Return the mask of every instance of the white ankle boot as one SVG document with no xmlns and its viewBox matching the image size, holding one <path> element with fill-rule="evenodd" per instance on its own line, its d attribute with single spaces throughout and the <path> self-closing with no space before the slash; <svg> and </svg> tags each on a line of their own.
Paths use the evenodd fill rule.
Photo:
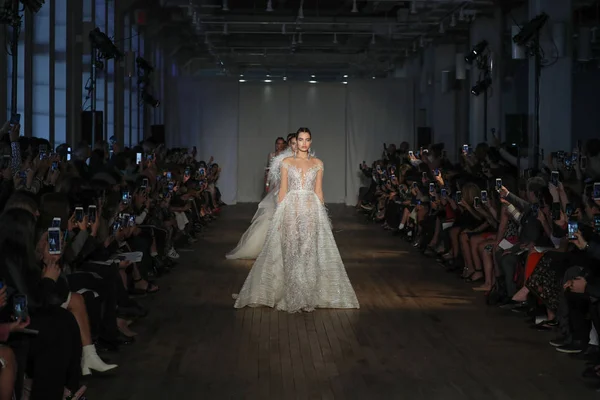
<svg viewBox="0 0 600 400">
<path fill-rule="evenodd" d="M 90 345 L 83 346 L 82 359 L 81 361 L 82 375 L 91 375 L 91 371 L 104 372 L 114 369 L 119 366 L 115 364 L 106 364 L 97 354 L 94 344 Z"/>
</svg>

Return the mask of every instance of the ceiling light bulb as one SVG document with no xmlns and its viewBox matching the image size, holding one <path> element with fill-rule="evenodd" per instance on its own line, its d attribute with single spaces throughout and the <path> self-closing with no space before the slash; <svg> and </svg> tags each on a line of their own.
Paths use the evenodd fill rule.
<svg viewBox="0 0 600 400">
<path fill-rule="evenodd" d="M 464 21 L 465 19 L 464 9 L 462 7 L 459 12 L 459 21 Z"/>
<path fill-rule="evenodd" d="M 272 0 L 269 0 L 267 4 L 266 11 L 267 12 L 273 12 L 272 4 Z"/>
<path fill-rule="evenodd" d="M 356 0 L 353 0 L 353 6 L 351 12 L 354 13 L 358 13 L 358 9 L 357 7 Z"/>
<path fill-rule="evenodd" d="M 347 78 L 348 78 L 348 75 L 345 75 L 342 77 Z"/>
<path fill-rule="evenodd" d="M 304 18 L 303 7 L 302 5 L 301 5 L 298 12 L 298 19 L 302 19 Z"/>
<path fill-rule="evenodd" d="M 410 10 L 411 14 L 416 14 L 417 12 L 417 6 L 416 1 L 412 1 L 411 4 L 411 8 Z"/>
<path fill-rule="evenodd" d="M 228 4 L 228 0 L 223 0 L 222 5 L 222 11 L 229 11 Z"/>
</svg>

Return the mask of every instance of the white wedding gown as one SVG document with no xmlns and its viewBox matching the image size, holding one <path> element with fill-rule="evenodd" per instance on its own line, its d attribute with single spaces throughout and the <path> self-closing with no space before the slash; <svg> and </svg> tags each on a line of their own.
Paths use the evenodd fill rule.
<svg viewBox="0 0 600 400">
<path fill-rule="evenodd" d="M 266 306 L 289 312 L 311 311 L 317 308 L 359 308 L 358 300 L 348 277 L 334 238 L 326 208 L 319 199 L 314 190 L 318 172 L 323 166 L 318 164 L 305 171 L 285 162 L 280 167 L 288 169 L 288 192 L 283 200 L 277 207 L 272 219 L 263 248 L 253 266 L 239 294 L 234 295 L 236 309 L 248 306 Z"/>
<path fill-rule="evenodd" d="M 280 166 L 283 159 L 289 157 L 293 154 L 291 148 L 289 148 L 273 158 L 269 164 L 269 173 L 267 179 L 270 189 L 268 193 L 259 204 L 250 226 L 242 236 L 234 249 L 226 255 L 226 259 L 256 259 L 263 247 L 267 234 L 271 219 L 275 211 L 278 197 L 280 182 Z"/>
</svg>

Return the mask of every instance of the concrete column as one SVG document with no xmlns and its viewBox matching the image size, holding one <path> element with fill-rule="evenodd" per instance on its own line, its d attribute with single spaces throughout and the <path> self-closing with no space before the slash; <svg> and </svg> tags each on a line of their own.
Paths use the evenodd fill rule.
<svg viewBox="0 0 600 400">
<path fill-rule="evenodd" d="M 432 102 L 432 113 L 433 143 L 444 143 L 449 156 L 453 156 L 456 152 L 456 120 L 457 122 L 456 107 L 455 74 L 454 69 L 456 62 L 456 45 L 452 44 L 433 46 L 433 83 L 431 92 Z M 447 74 L 448 83 L 448 87 L 442 87 L 442 74 Z"/>
<path fill-rule="evenodd" d="M 488 136 L 488 142 L 491 128 L 498 130 L 501 125 L 501 120 L 502 116 L 501 112 L 502 88 L 500 71 L 495 65 L 497 61 L 502 55 L 502 20 L 500 12 L 496 12 L 493 18 L 477 17 L 471 25 L 470 34 L 470 44 L 467 49 L 467 54 L 477 44 L 483 40 L 488 41 L 488 49 L 494 63 L 494 67 L 492 73 L 492 84 L 487 94 L 487 132 L 484 131 L 485 122 L 484 117 L 484 113 L 485 97 L 483 93 L 478 96 L 471 95 L 469 109 L 470 131 L 469 140 L 470 144 L 474 146 L 485 141 L 485 137 Z M 470 68 L 469 78 L 471 87 L 475 85 L 479 78 L 479 71 L 474 63 Z"/>
<path fill-rule="evenodd" d="M 83 2 L 80 0 L 68 0 L 67 28 L 67 120 L 66 124 L 67 130 L 66 141 L 75 147 L 81 139 L 81 103 L 83 87 L 82 77 L 83 41 L 88 39 L 88 32 L 83 33 Z"/>
<path fill-rule="evenodd" d="M 551 65 L 542 68 L 540 76 L 539 106 L 540 112 L 539 117 L 540 133 L 539 147 L 546 155 L 553 151 L 562 150 L 569 151 L 573 148 L 571 126 L 572 88 L 572 50 L 571 46 L 572 0 L 529 0 L 529 18 L 531 19 L 543 12 L 549 15 L 549 20 L 542 29 L 541 41 L 540 45 L 544 49 L 545 55 Z M 530 117 L 529 132 L 530 154 L 534 154 L 532 144 L 534 140 L 535 128 L 534 114 L 536 105 L 535 88 L 535 61 L 532 56 L 529 60 L 529 97 L 528 108 Z M 565 37 L 561 38 L 566 47 L 563 57 L 559 57 L 551 37 L 553 30 L 553 25 L 562 23 L 566 26 Z M 561 41 L 555 37 L 554 42 Z"/>
<path fill-rule="evenodd" d="M 125 70 L 124 61 L 115 62 L 114 75 L 114 122 L 115 126 L 114 133 L 121 148 L 124 148 L 124 100 Z M 122 38 L 127 37 L 124 31 L 124 12 L 120 7 L 120 3 L 115 3 L 115 14 L 114 33 L 116 38 Z M 123 42 L 118 44 L 122 46 Z"/>
</svg>

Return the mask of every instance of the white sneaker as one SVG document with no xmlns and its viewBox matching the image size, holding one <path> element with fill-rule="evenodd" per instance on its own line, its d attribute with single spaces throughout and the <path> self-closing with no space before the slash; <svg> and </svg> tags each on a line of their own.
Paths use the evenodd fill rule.
<svg viewBox="0 0 600 400">
<path fill-rule="evenodd" d="M 179 259 L 180 257 L 180 256 L 173 247 L 167 252 L 167 256 L 172 259 Z"/>
</svg>

